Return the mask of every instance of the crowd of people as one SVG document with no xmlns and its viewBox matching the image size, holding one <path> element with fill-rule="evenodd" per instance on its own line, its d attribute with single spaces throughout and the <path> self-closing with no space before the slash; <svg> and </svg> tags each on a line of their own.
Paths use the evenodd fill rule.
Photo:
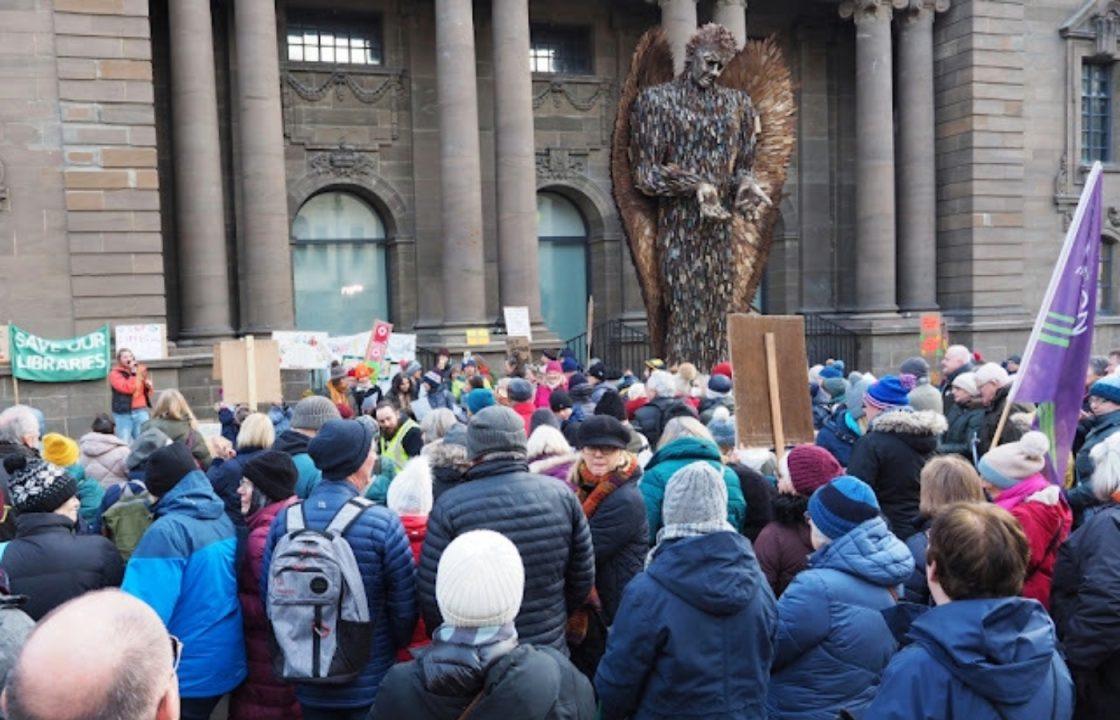
<svg viewBox="0 0 1120 720">
<path fill-rule="evenodd" d="M 942 359 L 939 385 L 922 358 L 909 358 L 893 374 L 848 373 L 839 359 L 809 369 L 807 385 L 817 441 L 788 448 L 748 448 L 737 441 L 733 367 L 647 361 L 637 374 L 550 353 L 531 364 L 511 357 L 500 378 L 474 357 L 457 364 L 445 350 L 431 369 L 409 362 L 382 388 L 367 365 L 333 367 L 326 392 L 269 410 L 220 407 L 221 432 L 207 438 L 182 394 L 170 388 L 155 395 L 146 371 L 123 349 L 112 375 L 113 407 L 77 440 L 45 431 L 42 413 L 22 404 L 0 411 L 0 541 L 0 709 L 9 720 L 210 718 L 226 697 L 229 719 L 622 719 L 706 718 L 818 720 L 899 718 L 1025 720 L 1113 717 L 1120 691 L 1120 351 L 1089 363 L 1083 414 L 1066 479 L 1051 483 L 1052 449 L 1032 406 L 1007 406 L 1018 357 L 998 365 L 956 345 Z"/>
</svg>

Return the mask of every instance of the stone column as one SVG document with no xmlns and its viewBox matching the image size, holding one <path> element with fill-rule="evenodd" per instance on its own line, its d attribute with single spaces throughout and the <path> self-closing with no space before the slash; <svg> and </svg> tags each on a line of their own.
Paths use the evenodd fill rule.
<svg viewBox="0 0 1120 720">
<path fill-rule="evenodd" d="M 177 257 L 180 279 L 181 340 L 203 343 L 211 339 L 231 335 L 230 295 L 220 154 L 214 57 L 210 6 L 209 2 L 170 2 L 169 6 L 171 96 L 175 111 L 172 115 L 177 242 Z"/>
<path fill-rule="evenodd" d="M 717 0 L 714 9 L 713 22 L 723 26 L 732 32 L 740 49 L 744 46 L 747 38 L 747 25 L 746 20 L 747 0 Z"/>
<path fill-rule="evenodd" d="M 661 10 L 661 25 L 665 31 L 673 52 L 675 74 L 679 74 L 683 70 L 685 61 L 685 49 L 688 42 L 697 30 L 697 17 L 696 0 L 649 0 L 652 2 L 656 1 Z"/>
<path fill-rule="evenodd" d="M 468 325 L 482 323 L 485 316 L 485 304 L 480 153 L 475 45 L 471 0 L 436 0 L 437 97 L 439 110 L 443 245 L 442 257 L 444 322 L 451 325 Z"/>
<path fill-rule="evenodd" d="M 235 0 L 236 49 L 238 66 L 241 196 L 243 204 L 243 256 L 239 265 L 239 274 L 243 282 L 241 328 L 244 333 L 265 333 L 292 328 L 293 324 L 293 296 L 282 113 L 280 95 L 279 61 L 274 0 Z"/>
<path fill-rule="evenodd" d="M 856 27 L 856 98 L 857 167 L 855 311 L 862 313 L 896 312 L 895 181 L 894 132 L 893 126 L 891 0 L 847 0 L 840 5 L 840 16 L 854 19 Z"/>
<path fill-rule="evenodd" d="M 934 13 L 948 10 L 949 0 L 895 0 L 895 6 L 900 9 L 898 27 L 899 126 L 898 175 L 898 298 L 900 309 L 908 311 L 931 310 L 937 307 L 936 288 L 936 198 L 933 29 Z"/>
<path fill-rule="evenodd" d="M 527 306 L 533 322 L 540 321 L 540 308 L 534 119 L 532 100 L 532 77 L 529 63 L 530 43 L 528 0 L 493 0 L 494 77 L 499 269 L 501 305 L 506 306 Z"/>
</svg>

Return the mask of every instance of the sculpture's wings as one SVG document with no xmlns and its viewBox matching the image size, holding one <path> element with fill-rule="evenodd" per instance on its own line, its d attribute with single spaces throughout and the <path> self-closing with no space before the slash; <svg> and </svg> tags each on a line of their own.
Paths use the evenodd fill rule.
<svg viewBox="0 0 1120 720">
<path fill-rule="evenodd" d="M 764 40 L 750 40 L 727 66 L 720 79 L 722 85 L 747 92 L 751 98 L 761 126 L 756 141 L 753 172 L 756 180 L 774 204 L 764 212 L 759 222 L 753 223 L 736 214 L 732 231 L 739 276 L 742 280 L 738 287 L 731 312 L 747 312 L 761 281 L 772 243 L 774 227 L 779 217 L 779 208 L 791 158 L 796 144 L 796 107 L 793 83 L 789 67 L 775 38 L 771 37 Z"/>
<path fill-rule="evenodd" d="M 673 77 L 672 52 L 662 28 L 654 28 L 644 33 L 634 52 L 629 73 L 622 88 L 612 141 L 611 160 L 612 190 L 637 274 L 646 307 L 653 352 L 659 356 L 663 354 L 664 326 L 664 295 L 661 283 L 657 245 L 658 210 L 656 200 L 646 195 L 635 187 L 632 169 L 636 153 L 631 148 L 631 112 L 635 101 L 644 88 L 670 81 Z"/>
</svg>

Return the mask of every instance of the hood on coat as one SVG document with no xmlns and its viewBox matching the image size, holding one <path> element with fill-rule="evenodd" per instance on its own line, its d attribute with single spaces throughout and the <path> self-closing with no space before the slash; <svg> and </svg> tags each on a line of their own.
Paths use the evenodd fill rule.
<svg viewBox="0 0 1120 720">
<path fill-rule="evenodd" d="M 544 456 L 530 459 L 530 472 L 541 474 L 546 474 L 551 470 L 558 468 L 567 466 L 569 467 L 579 462 L 580 458 L 580 453 L 571 453 L 548 457 Z"/>
<path fill-rule="evenodd" d="M 307 453 L 308 445 L 311 439 L 310 437 L 294 430 L 289 429 L 281 433 L 276 439 L 273 444 L 272 449 L 288 454 L 290 456 Z"/>
<path fill-rule="evenodd" d="M 681 437 L 669 443 L 655 452 L 646 465 L 647 472 L 662 462 L 681 460 L 693 461 L 706 460 L 721 463 L 722 459 L 719 449 L 714 442 L 691 437 Z"/>
<path fill-rule="evenodd" d="M 1014 597 L 955 601 L 934 608 L 914 621 L 909 634 L 910 639 L 924 648 L 959 681 L 981 696 L 1007 710 L 1007 706 L 1024 703 L 1032 698 L 1050 673 L 1056 644 L 1054 627 L 1042 606 L 1033 600 Z"/>
<path fill-rule="evenodd" d="M 455 444 L 447 444 L 443 439 L 423 446 L 422 454 L 428 459 L 433 471 L 443 468 L 455 468 L 458 473 L 467 466 L 467 453 L 465 447 Z"/>
<path fill-rule="evenodd" d="M 81 453 L 88 458 L 97 458 L 120 448 L 128 449 L 128 443 L 113 434 L 90 432 L 80 437 L 78 442 Z"/>
<path fill-rule="evenodd" d="M 876 517 L 861 524 L 852 530 L 817 550 L 810 558 L 810 567 L 833 569 L 855 576 L 875 585 L 888 587 L 900 584 L 910 576 L 914 568 L 913 556 L 907 546 L 891 532 L 882 517 Z"/>
<path fill-rule="evenodd" d="M 903 435 L 926 436 L 936 436 L 944 433 L 949 428 L 943 414 L 932 411 L 917 411 L 895 410 L 882 413 L 870 422 L 870 430 Z"/>
<path fill-rule="evenodd" d="M 170 513 L 178 513 L 205 520 L 217 519 L 223 515 L 225 507 L 222 500 L 215 493 L 209 479 L 201 470 L 194 470 L 186 475 L 154 505 L 153 512 L 158 518 Z"/>
<path fill-rule="evenodd" d="M 661 547 L 647 570 L 652 579 L 685 602 L 711 615 L 724 616 L 735 614 L 748 606 L 760 590 L 762 574 L 757 570 L 757 561 L 749 540 L 735 532 L 717 532 L 700 536 L 670 541 Z"/>
</svg>

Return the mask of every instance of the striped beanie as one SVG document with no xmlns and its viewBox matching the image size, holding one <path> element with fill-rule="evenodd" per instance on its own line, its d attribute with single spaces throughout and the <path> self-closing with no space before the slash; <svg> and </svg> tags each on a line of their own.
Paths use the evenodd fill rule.
<svg viewBox="0 0 1120 720">
<path fill-rule="evenodd" d="M 842 475 L 816 490 L 810 499 L 808 509 L 812 522 L 820 532 L 830 539 L 834 540 L 846 534 L 864 522 L 878 516 L 880 512 L 879 504 L 872 489 L 864 481 L 849 475 Z"/>
<path fill-rule="evenodd" d="M 899 407 L 908 407 L 910 403 L 908 394 L 914 387 L 913 376 L 906 376 L 902 378 L 892 375 L 887 375 L 870 386 L 863 398 L 863 404 L 883 410 L 887 410 Z"/>
</svg>

